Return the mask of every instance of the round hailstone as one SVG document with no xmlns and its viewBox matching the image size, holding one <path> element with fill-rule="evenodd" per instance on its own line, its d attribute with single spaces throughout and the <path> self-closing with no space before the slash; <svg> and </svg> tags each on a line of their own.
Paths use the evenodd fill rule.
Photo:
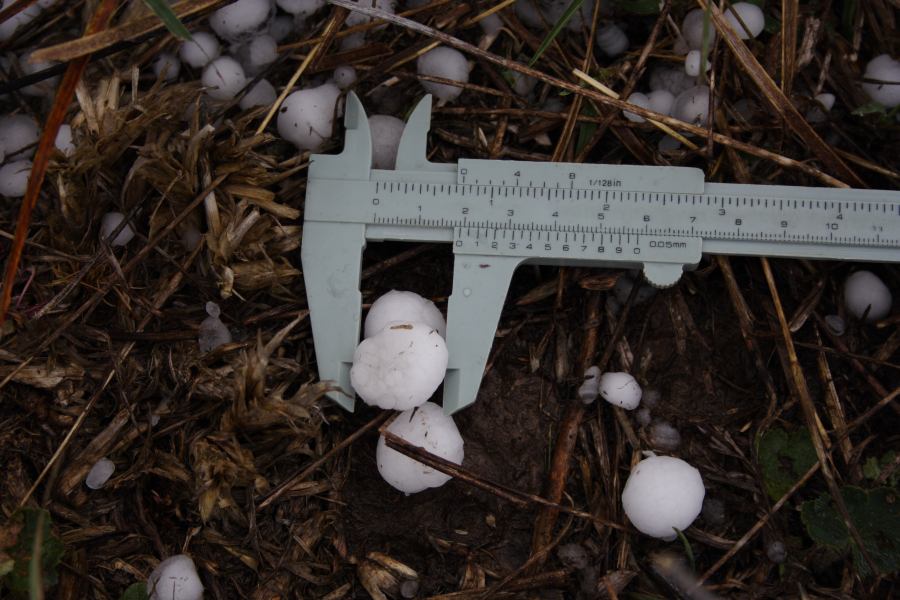
<svg viewBox="0 0 900 600">
<path fill-rule="evenodd" d="M 448 365 L 448 351 L 443 338 L 434 327 L 420 323 L 397 323 L 388 326 L 374 335 L 363 340 L 355 350 L 350 375 L 352 387 L 365 403 L 387 409 L 406 410 L 421 405 L 433 395 L 443 380 Z"/>
<path fill-rule="evenodd" d="M 65 155 L 70 155 L 74 152 L 75 148 L 71 126 L 67 124 L 62 124 L 54 142 L 55 147 Z"/>
<path fill-rule="evenodd" d="M 479 21 L 479 25 L 486 36 L 496 37 L 502 29 L 504 25 L 502 20 L 498 14 L 494 13 L 484 18 Z"/>
<path fill-rule="evenodd" d="M 204 69 L 201 80 L 209 96 L 216 100 L 225 101 L 233 99 L 246 84 L 247 80 L 243 69 L 237 61 L 230 57 L 224 56 L 211 61 Z"/>
<path fill-rule="evenodd" d="M 639 405 L 641 398 L 642 392 L 640 387 L 636 380 L 629 373 L 621 372 L 609 372 L 603 374 L 600 379 L 600 394 L 607 402 L 628 410 L 633 410 Z"/>
<path fill-rule="evenodd" d="M 599 394 L 600 378 L 600 369 L 595 365 L 590 367 L 585 371 L 583 381 L 576 393 L 579 399 L 585 404 L 590 404 L 594 402 Z"/>
<path fill-rule="evenodd" d="M 175 555 L 162 561 L 151 574 L 146 585 L 150 600 L 202 600 L 203 594 L 203 586 L 197 573 L 195 565 L 191 558 L 186 555 Z"/>
<path fill-rule="evenodd" d="M 345 90 L 351 87 L 357 81 L 357 71 L 351 66 L 340 66 L 335 69 L 332 78 L 335 83 L 341 90 Z"/>
<path fill-rule="evenodd" d="M 292 143 L 301 150 L 317 150 L 324 141 L 332 137 L 336 104 L 340 94 L 339 88 L 334 83 L 326 83 L 317 87 L 304 89 L 290 94 L 284 101 L 280 109 L 277 121 L 277 129 L 282 138 Z"/>
<path fill-rule="evenodd" d="M 650 428 L 649 434 L 651 443 L 654 448 L 661 451 L 673 451 L 681 444 L 681 436 L 677 429 L 670 424 L 664 421 L 656 421 Z"/>
<path fill-rule="evenodd" d="M 662 89 L 660 90 L 653 91 L 647 94 L 649 101 L 649 108 L 655 112 L 665 115 L 670 115 L 675 101 L 675 96 L 667 90 Z"/>
<path fill-rule="evenodd" d="M 209 19 L 210 25 L 218 36 L 229 41 L 234 41 L 242 37 L 251 35 L 265 25 L 268 19 L 271 8 L 269 0 L 238 0 L 213 12 Z"/>
<path fill-rule="evenodd" d="M 892 304 L 892 295 L 890 290 L 879 277 L 869 271 L 862 270 L 854 273 L 847 278 L 844 285 L 844 299 L 846 307 L 851 314 L 860 320 L 866 314 L 866 321 L 872 322 L 883 319 L 890 313 Z"/>
<path fill-rule="evenodd" d="M 650 109 L 650 100 L 648 96 L 639 92 L 634 92 L 627 98 L 627 102 L 646 109 Z M 623 111 L 623 116 L 630 121 L 637 123 L 644 123 L 645 119 L 641 116 L 629 111 Z"/>
<path fill-rule="evenodd" d="M 831 111 L 837 98 L 832 94 L 828 93 L 822 93 L 815 96 L 814 100 L 815 102 L 806 113 L 806 119 L 811 123 L 817 124 L 827 121 L 827 113 Z"/>
<path fill-rule="evenodd" d="M 624 31 L 613 23 L 599 28 L 596 34 L 596 42 L 599 49 L 607 55 L 613 57 L 622 54 L 629 46 L 629 41 Z"/>
<path fill-rule="evenodd" d="M 689 48 L 698 50 L 702 48 L 705 13 L 703 9 L 698 8 L 688 12 L 683 21 L 682 25 L 681 32 Z M 707 26 L 707 48 L 711 48 L 716 36 L 715 26 L 710 22 Z"/>
<path fill-rule="evenodd" d="M 767 556 L 772 563 L 781 564 L 786 560 L 787 554 L 786 549 L 783 542 L 777 540 L 767 545 L 766 552 Z"/>
<path fill-rule="evenodd" d="M 387 428 L 388 431 L 412 444 L 423 448 L 430 453 L 445 459 L 458 465 L 462 463 L 464 456 L 464 442 L 452 417 L 445 415 L 441 407 L 431 402 L 426 402 L 419 407 L 401 412 Z M 388 447 L 382 435 L 377 443 L 376 458 L 378 471 L 386 482 L 396 489 L 407 494 L 417 493 L 429 488 L 440 487 L 452 478 L 451 477 L 412 459 Z"/>
<path fill-rule="evenodd" d="M 469 65 L 464 55 L 456 49 L 440 46 L 420 56 L 417 61 L 417 71 L 419 75 L 438 77 L 463 83 L 467 83 L 469 78 Z M 460 96 L 464 88 L 451 85 L 422 80 L 423 87 L 441 101 L 446 102 L 451 101 Z"/>
<path fill-rule="evenodd" d="M 28 158 L 34 155 L 36 144 L 39 138 L 39 132 L 38 125 L 31 118 L 24 115 L 9 115 L 0 117 L 0 143 L 7 158 L 18 156 Z"/>
<path fill-rule="evenodd" d="M 244 110 L 257 106 L 270 106 L 277 100 L 277 93 L 275 89 L 269 81 L 265 79 L 261 79 L 242 97 L 239 103 L 240 108 Z"/>
<path fill-rule="evenodd" d="M 693 80 L 681 69 L 662 67 L 658 67 L 652 71 L 649 80 L 649 86 L 652 91 L 662 90 L 666 90 L 673 94 L 673 96 L 677 96 L 694 85 Z"/>
<path fill-rule="evenodd" d="M 205 307 L 208 317 L 202 321 L 199 330 L 198 343 L 201 352 L 205 353 L 213 350 L 232 341 L 232 336 L 230 331 L 226 325 L 220 320 L 220 307 L 214 302 L 206 302 Z"/>
<path fill-rule="evenodd" d="M 762 10 L 759 6 L 746 2 L 736 2 L 723 14 L 731 27 L 737 32 L 740 38 L 745 40 L 757 37 L 765 29 L 765 18 Z"/>
<path fill-rule="evenodd" d="M 354 3 L 369 8 L 374 8 L 391 14 L 395 13 L 396 0 L 349 0 Z M 348 27 L 351 27 L 368 23 L 372 20 L 369 16 L 357 11 L 351 11 L 345 22 Z"/>
<path fill-rule="evenodd" d="M 824 320 L 827 327 L 835 336 L 843 336 L 846 331 L 846 324 L 840 316 L 835 314 L 832 314 L 825 316 Z"/>
<path fill-rule="evenodd" d="M 181 46 L 179 53 L 182 61 L 194 68 L 201 68 L 205 66 L 220 55 L 220 45 L 218 39 L 212 34 L 205 32 L 197 32 L 192 34 L 192 40 L 184 41 Z"/>
<path fill-rule="evenodd" d="M 674 540 L 677 536 L 675 529 L 682 531 L 689 527 L 702 510 L 705 489 L 699 471 L 684 461 L 677 458 L 665 456 L 653 456 L 638 463 L 629 476 L 622 495 L 623 508 L 630 521 L 638 530 L 647 535 L 669 541 Z"/>
<path fill-rule="evenodd" d="M 687 90 L 678 95 L 675 101 L 671 115 L 680 120 L 703 127 L 707 125 L 709 114 L 709 109 L 710 89 L 706 86 L 698 86 Z"/>
<path fill-rule="evenodd" d="M 27 184 L 32 165 L 31 161 L 27 160 L 16 160 L 0 166 L 0 196 L 4 196 L 12 198 L 19 198 L 24 196 L 27 189 Z"/>
<path fill-rule="evenodd" d="M 247 51 L 247 55 L 248 65 L 253 72 L 258 72 L 268 65 L 274 62 L 278 58 L 277 47 L 277 43 L 274 38 L 268 35 L 261 35 L 256 37 L 248 44 Z"/>
<path fill-rule="evenodd" d="M 701 62 L 704 63 L 705 71 L 709 71 L 711 67 L 709 60 L 702 60 L 702 53 L 698 50 L 691 50 L 686 56 L 684 65 L 686 74 L 691 77 L 696 77 L 700 74 L 701 66 Z"/>
<path fill-rule="evenodd" d="M 170 53 L 165 52 L 159 54 L 153 66 L 153 70 L 156 77 L 163 77 L 167 81 L 171 81 L 176 80 L 180 72 L 180 62 L 177 56 Z"/>
<path fill-rule="evenodd" d="M 285 15 L 280 15 L 269 21 L 269 25 L 267 31 L 268 35 L 274 39 L 278 44 L 284 41 L 293 33 L 295 26 L 293 17 Z"/>
<path fill-rule="evenodd" d="M 871 60 L 867 65 L 864 78 L 874 80 L 882 83 L 868 82 L 862 82 L 862 88 L 870 98 L 888 108 L 893 108 L 900 105 L 900 62 L 887 55 L 883 54 Z"/>
<path fill-rule="evenodd" d="M 299 16 L 304 18 L 314 13 L 320 9 L 325 5 L 326 0 L 276 0 L 276 3 L 281 9 L 290 14 Z"/>
<path fill-rule="evenodd" d="M 125 219 L 125 215 L 120 212 L 109 212 L 102 217 L 100 229 L 100 234 L 101 240 L 105 242 L 116 229 Z M 133 230 L 129 224 L 125 224 L 112 241 L 110 245 L 114 247 L 127 245 L 133 238 L 135 234 Z"/>
<path fill-rule="evenodd" d="M 529 95 L 537 85 L 538 81 L 534 78 L 517 72 L 512 72 L 510 75 L 512 89 L 517 94 L 524 97 Z"/>
<path fill-rule="evenodd" d="M 364 337 L 369 338 L 380 332 L 390 324 L 396 322 L 408 322 L 421 323 L 437 331 L 441 338 L 445 337 L 446 331 L 446 323 L 442 314 L 433 302 L 413 292 L 407 291 L 392 290 L 377 299 L 370 308 L 364 323 Z"/>
<path fill-rule="evenodd" d="M 401 119 L 387 115 L 373 115 L 369 119 L 373 149 L 372 160 L 372 168 L 394 170 L 401 137 L 404 129 L 405 123 Z"/>
<path fill-rule="evenodd" d="M 91 468 L 85 479 L 85 485 L 89 488 L 93 490 L 101 489 L 111 477 L 115 470 L 115 464 L 109 459 L 105 457 L 98 460 Z"/>
</svg>

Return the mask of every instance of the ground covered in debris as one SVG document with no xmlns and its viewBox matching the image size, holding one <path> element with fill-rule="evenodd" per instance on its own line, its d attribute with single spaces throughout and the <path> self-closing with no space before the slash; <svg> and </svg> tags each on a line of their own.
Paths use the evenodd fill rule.
<svg viewBox="0 0 900 600">
<path fill-rule="evenodd" d="M 375 447 L 386 413 L 361 405 L 350 414 L 324 398 L 330 384 L 318 379 L 299 252 L 309 154 L 280 138 L 268 105 L 246 109 L 212 100 L 187 64 L 171 81 L 153 68 L 159 54 L 180 44 L 143 1 L 39 2 L 44 10 L 0 41 L 0 116 L 19 113 L 43 125 L 54 114 L 72 127 L 74 146 L 64 152 L 38 146 L 33 164 L 48 157 L 45 181 L 35 202 L 20 263 L 2 284 L 11 301 L 0 337 L 0 595 L 111 599 L 144 597 L 138 587 L 165 556 L 190 554 L 210 598 L 709 598 L 885 598 L 897 596 L 895 573 L 900 565 L 898 311 L 869 324 L 850 316 L 843 300 L 843 282 L 860 264 L 707 256 L 674 287 L 653 292 L 632 271 L 523 265 L 513 279 L 476 404 L 455 416 L 466 448 L 460 475 L 442 487 L 406 497 L 383 482 L 375 467 Z M 568 2 L 545 2 L 536 22 L 511 1 L 402 2 L 388 24 L 346 23 L 348 12 L 329 4 L 292 24 L 277 47 L 277 60 L 259 70 L 277 90 L 324 83 L 340 65 L 356 68 L 355 90 L 370 113 L 406 118 L 424 92 L 415 61 L 442 31 L 472 62 L 461 96 L 434 108 L 428 158 L 441 163 L 464 157 L 700 167 L 708 181 L 897 189 L 900 177 L 898 112 L 873 103 L 861 86 L 868 60 L 882 54 L 899 55 L 896 0 L 764 1 L 765 29 L 744 42 L 709 17 L 719 34 L 709 49 L 710 72 L 690 82 L 710 84 L 712 119 L 698 126 L 667 117 L 662 125 L 692 136 L 671 144 L 672 131 L 624 118 L 616 96 L 645 89 L 660 67 L 683 68 L 677 37 L 687 11 L 708 3 L 679 0 L 577 2 L 570 26 L 562 23 Z M 675 542 L 652 539 L 633 529 L 619 499 L 630 469 L 649 451 L 680 457 L 699 469 L 707 491 L 702 514 Z M 386 242 L 367 247 L 361 285 L 365 305 L 391 289 L 415 290 L 446 310 L 454 262 L 449 247 Z M 586 365 L 633 373 L 645 391 L 641 408 L 628 412 L 601 401 L 584 408 L 573 399 Z M 0 257 L 14 256 L 23 200 L 0 195 Z M 189 31 L 208 31 L 208 15 L 227 1 L 171 3 Z M 112 211 L 122 213 L 136 235 L 125 247 L 100 242 L 101 220 Z M 197 343 L 209 326 L 208 302 L 216 302 L 231 340 L 206 352 Z M 616 23 L 627 36 L 625 50 L 607 54 L 595 32 Z M 95 491 L 84 484 L 90 469 L 104 456 L 116 465 L 111 480 Z M 79 41 L 91 16 L 112 8 L 111 22 L 87 44 Z M 866 265 L 897 295 L 900 276 L 895 264 Z M 55 78 L 90 55 L 76 87 Z M 28 65 L 27 54 L 40 47 L 56 65 Z M 322 152 L 338 152 L 344 135 L 338 126 Z M 2 3 L 0 22 L 12 18 L 21 1 Z M 56 96 L 26 86 L 47 82 Z M 481 27 L 490 12 L 501 28 Z M 828 112 L 819 94 L 837 97 Z"/>
</svg>

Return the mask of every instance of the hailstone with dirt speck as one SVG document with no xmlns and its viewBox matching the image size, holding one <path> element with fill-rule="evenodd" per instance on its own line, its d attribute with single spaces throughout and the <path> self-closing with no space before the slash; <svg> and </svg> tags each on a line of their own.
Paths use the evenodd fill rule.
<svg viewBox="0 0 900 600">
<path fill-rule="evenodd" d="M 215 100 L 225 101 L 233 99 L 246 84 L 247 80 L 243 67 L 232 57 L 223 56 L 212 61 L 205 66 L 201 79 L 208 95 Z"/>
<path fill-rule="evenodd" d="M 640 387 L 635 378 L 628 373 L 624 372 L 609 372 L 603 374 L 600 379 L 600 395 L 608 402 L 616 406 L 629 410 L 635 409 L 640 403 L 642 392 Z"/>
<path fill-rule="evenodd" d="M 867 321 L 871 322 L 885 318 L 890 312 L 892 305 L 892 295 L 890 290 L 879 277 L 870 271 L 861 270 L 855 272 L 848 277 L 844 285 L 844 299 L 846 307 L 851 314 L 860 320 L 865 315 Z"/>
<path fill-rule="evenodd" d="M 370 308 L 364 323 L 364 337 L 368 338 L 383 330 L 390 324 L 397 322 L 410 322 L 421 323 L 436 330 L 441 337 L 445 337 L 446 331 L 446 323 L 442 314 L 433 302 L 412 291 L 391 290 L 377 299 Z"/>
<path fill-rule="evenodd" d="M 677 537 L 676 530 L 683 531 L 690 526 L 702 510 L 705 490 L 701 475 L 697 469 L 681 459 L 667 456 L 653 456 L 643 460 L 636 465 L 629 476 L 622 494 L 623 509 L 631 522 L 640 532 L 650 536 L 671 541 Z"/>
<path fill-rule="evenodd" d="M 334 83 L 326 83 L 320 86 L 296 91 L 286 97 L 279 111 L 277 122 L 277 129 L 282 138 L 293 143 L 300 150 L 317 150 L 333 133 L 335 109 L 341 91 Z"/>
<path fill-rule="evenodd" d="M 146 585 L 149 600 L 201 600 L 203 596 L 203 586 L 197 573 L 196 566 L 190 557 L 182 554 L 169 557 L 161 562 L 151 574 Z"/>
</svg>

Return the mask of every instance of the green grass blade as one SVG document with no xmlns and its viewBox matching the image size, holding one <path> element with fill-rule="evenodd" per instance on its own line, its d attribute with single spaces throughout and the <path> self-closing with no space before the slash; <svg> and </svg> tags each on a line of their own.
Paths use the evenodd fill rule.
<svg viewBox="0 0 900 600">
<path fill-rule="evenodd" d="M 175 36 L 183 40 L 188 40 L 192 39 L 191 34 L 172 10 L 167 0 L 144 0 L 145 4 L 162 20 L 168 30 Z"/>
<path fill-rule="evenodd" d="M 532 68 L 560 32 L 566 25 L 575 13 L 581 6 L 584 0 L 573 0 L 568 7 L 544 39 L 527 65 Z"/>
</svg>

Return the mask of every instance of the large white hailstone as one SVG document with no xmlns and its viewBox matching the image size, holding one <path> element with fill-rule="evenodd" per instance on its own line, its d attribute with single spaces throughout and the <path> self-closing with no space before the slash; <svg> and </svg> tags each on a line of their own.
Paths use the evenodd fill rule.
<svg viewBox="0 0 900 600">
<path fill-rule="evenodd" d="M 115 470 L 115 464 L 109 459 L 105 457 L 100 459 L 92 466 L 85 479 L 85 485 L 89 488 L 93 490 L 101 489 L 111 477 Z"/>
<path fill-rule="evenodd" d="M 686 74 L 691 77 L 697 77 L 700 73 L 702 62 L 706 72 L 709 71 L 711 67 L 710 61 L 707 59 L 703 60 L 702 54 L 700 50 L 691 50 L 686 56 L 684 65 Z"/>
<path fill-rule="evenodd" d="M 467 84 L 469 77 L 469 65 L 464 55 L 456 49 L 444 46 L 440 46 L 418 57 L 417 63 L 417 73 L 421 75 L 443 78 Z M 422 81 L 423 87 L 440 101 L 449 102 L 460 96 L 464 88 L 451 85 L 427 81 Z"/>
<path fill-rule="evenodd" d="M 446 344 L 438 331 L 429 324 L 400 322 L 389 325 L 374 335 L 363 340 L 355 350 L 350 375 L 352 387 L 365 403 L 386 409 L 405 410 L 421 405 L 431 397 L 444 379 L 449 357 Z"/>
<path fill-rule="evenodd" d="M 71 126 L 67 124 L 62 124 L 54 142 L 55 147 L 65 155 L 71 155 L 75 148 Z"/>
<path fill-rule="evenodd" d="M 442 314 L 433 302 L 412 291 L 391 290 L 377 299 L 370 308 L 364 323 L 364 337 L 368 338 L 378 333 L 394 322 L 412 322 L 421 323 L 436 330 L 441 337 L 445 337 L 446 331 L 446 323 Z"/>
<path fill-rule="evenodd" d="M 125 215 L 120 212 L 111 212 L 104 214 L 101 220 L 100 233 L 101 240 L 105 242 L 109 237 L 119 226 L 125 219 Z M 133 230 L 129 224 L 125 224 L 123 227 L 111 242 L 113 247 L 127 245 L 133 238 L 135 234 Z"/>
<path fill-rule="evenodd" d="M 900 105 L 900 62 L 887 55 L 883 54 L 871 60 L 867 65 L 864 78 L 878 81 L 879 83 L 862 82 L 862 88 L 870 98 L 888 108 L 893 108 Z"/>
<path fill-rule="evenodd" d="M 212 34 L 205 32 L 196 32 L 192 34 L 192 40 L 184 41 L 181 45 L 179 52 L 182 61 L 194 68 L 201 68 L 205 66 L 220 55 L 220 45 L 218 39 Z"/>
<path fill-rule="evenodd" d="M 265 26 L 270 15 L 271 5 L 269 0 L 238 0 L 213 12 L 209 19 L 210 25 L 218 36 L 229 41 L 234 41 L 242 37 L 248 37 L 258 30 Z"/>
<path fill-rule="evenodd" d="M 333 74 L 332 79 L 341 90 L 345 90 L 351 87 L 357 81 L 357 73 L 354 67 L 344 65 L 346 66 L 340 66 L 336 68 Z"/>
<path fill-rule="evenodd" d="M 867 311 L 866 320 L 870 322 L 879 320 L 884 318 L 890 313 L 892 305 L 892 295 L 890 290 L 878 276 L 869 271 L 863 270 L 854 273 L 847 278 L 844 285 L 844 302 L 849 312 L 860 320 Z"/>
<path fill-rule="evenodd" d="M 349 0 L 353 3 L 368 8 L 374 8 L 391 14 L 395 14 L 396 0 Z M 345 22 L 348 27 L 369 23 L 372 19 L 368 16 L 360 12 L 351 11 Z"/>
<path fill-rule="evenodd" d="M 646 109 L 650 109 L 650 100 L 648 96 L 639 92 L 634 92 L 627 98 L 627 102 Z M 629 111 L 623 111 L 623 116 L 630 121 L 638 123 L 642 123 L 646 120 L 641 116 Z"/>
<path fill-rule="evenodd" d="M 664 67 L 658 67 L 651 72 L 649 80 L 649 86 L 652 91 L 667 90 L 676 97 L 684 91 L 694 86 L 693 80 L 687 76 L 683 69 L 679 69 Z"/>
<path fill-rule="evenodd" d="M 16 160 L 0 166 L 0 196 L 4 196 L 12 198 L 19 198 L 24 196 L 27 189 L 27 185 L 32 165 L 31 160 Z"/>
<path fill-rule="evenodd" d="M 250 71 L 256 73 L 275 61 L 278 57 L 277 48 L 277 43 L 274 38 L 268 35 L 258 35 L 247 45 L 247 63 Z"/>
<path fill-rule="evenodd" d="M 146 585 L 150 600 L 203 600 L 203 586 L 197 573 L 196 567 L 192 559 L 186 555 L 175 555 L 162 561 L 151 574 Z"/>
<path fill-rule="evenodd" d="M 624 31 L 614 24 L 608 24 L 598 29 L 596 35 L 596 42 L 599 49 L 607 55 L 613 57 L 622 54 L 629 46 L 629 41 Z"/>
<path fill-rule="evenodd" d="M 697 86 L 683 92 L 676 97 L 672 112 L 672 116 L 680 120 L 703 127 L 708 123 L 709 115 L 709 109 L 710 89 L 706 86 Z"/>
<path fill-rule="evenodd" d="M 765 18 L 762 9 L 757 5 L 747 2 L 736 2 L 723 14 L 731 27 L 736 31 L 741 39 L 750 39 L 755 38 L 765 29 Z"/>
<path fill-rule="evenodd" d="M 427 402 L 418 407 L 401 412 L 387 428 L 389 432 L 416 446 L 422 447 L 430 453 L 445 459 L 458 465 L 462 463 L 464 456 L 464 442 L 452 417 L 445 415 L 441 407 L 431 402 Z M 451 477 L 406 456 L 387 446 L 384 436 L 381 436 L 377 444 L 376 459 L 378 471 L 386 482 L 396 489 L 407 494 L 417 493 L 429 488 L 440 487 L 452 478 Z"/>
<path fill-rule="evenodd" d="M 215 100 L 227 101 L 233 99 L 246 84 L 247 80 L 244 70 L 238 62 L 231 57 L 223 56 L 212 61 L 205 67 L 201 79 L 202 83 L 206 88 L 206 93 Z"/>
<path fill-rule="evenodd" d="M 665 115 L 670 115 L 674 105 L 675 97 L 670 91 L 663 89 L 650 92 L 647 96 L 650 103 L 649 108 L 655 112 Z"/>
<path fill-rule="evenodd" d="M 689 527 L 702 510 L 705 490 L 699 471 L 681 459 L 665 456 L 653 456 L 639 462 L 629 476 L 622 494 L 623 508 L 630 521 L 638 530 L 647 535 L 669 541 L 677 537 L 676 530 L 683 531 Z"/>
<path fill-rule="evenodd" d="M 323 85 L 294 92 L 286 97 L 280 109 L 277 121 L 277 129 L 282 138 L 292 143 L 301 150 L 317 150 L 324 141 L 332 137 L 336 104 L 341 91 L 334 83 L 325 83 Z"/>
<path fill-rule="evenodd" d="M 0 118 L 0 143 L 7 157 L 14 157 L 18 154 L 22 157 L 30 157 L 34 155 L 36 144 L 39 138 L 39 131 L 38 126 L 33 119 L 24 115 L 7 115 Z"/>
<path fill-rule="evenodd" d="M 369 120 L 373 150 L 372 159 L 372 168 L 379 169 L 394 169 L 401 137 L 405 126 L 405 122 L 396 117 L 385 115 L 372 115 Z"/>
<path fill-rule="evenodd" d="M 168 52 L 164 52 L 159 54 L 153 65 L 153 70 L 156 77 L 164 77 L 168 82 L 177 79 L 180 72 L 180 60 L 174 55 Z"/>
<path fill-rule="evenodd" d="M 290 14 L 299 16 L 304 18 L 314 13 L 320 9 L 325 5 L 326 0 L 275 0 L 278 7 Z"/>
<path fill-rule="evenodd" d="M 607 372 L 602 375 L 600 379 L 600 395 L 608 402 L 616 406 L 629 410 L 635 409 L 639 404 L 641 399 L 642 391 L 636 380 L 629 373 L 623 372 Z"/>
<path fill-rule="evenodd" d="M 688 12 L 682 23 L 681 33 L 690 49 L 698 50 L 702 48 L 705 13 L 703 9 L 698 8 Z M 707 24 L 707 48 L 711 49 L 716 36 L 715 28 L 711 21 Z"/>
<path fill-rule="evenodd" d="M 11 17 L 0 23 L 0 42 L 7 41 L 13 36 L 17 29 L 29 23 L 37 17 L 41 11 L 41 7 L 36 4 L 32 4 Z M 3 0 L 0 9 L 6 9 L 17 0 Z"/>
<path fill-rule="evenodd" d="M 242 97 L 239 103 L 240 108 L 244 110 L 257 106 L 270 106 L 277 100 L 277 92 L 271 83 L 265 79 L 261 79 Z"/>
<path fill-rule="evenodd" d="M 220 320 L 220 307 L 214 302 L 211 301 L 206 303 L 205 307 L 208 317 L 202 321 L 199 330 L 198 343 L 201 352 L 208 352 L 221 346 L 232 342 L 232 336 L 230 331 L 226 325 Z"/>
</svg>

